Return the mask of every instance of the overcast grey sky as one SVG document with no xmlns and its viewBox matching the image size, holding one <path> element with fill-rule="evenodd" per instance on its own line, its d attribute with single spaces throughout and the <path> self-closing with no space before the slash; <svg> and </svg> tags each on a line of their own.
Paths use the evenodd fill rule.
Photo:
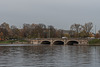
<svg viewBox="0 0 100 67">
<path fill-rule="evenodd" d="M 78 23 L 83 24 L 87 22 L 93 22 L 94 26 L 96 25 L 99 30 L 100 28 L 100 0 L 0 0 L 0 25 L 2 22 L 6 22 L 10 24 L 11 25 L 15 25 L 19 27 L 22 26 L 23 23 L 43 23 L 47 25 L 52 25 L 56 27 L 57 28 L 65 29 L 69 29 L 70 25 L 75 24 L 73 23 Z"/>
</svg>

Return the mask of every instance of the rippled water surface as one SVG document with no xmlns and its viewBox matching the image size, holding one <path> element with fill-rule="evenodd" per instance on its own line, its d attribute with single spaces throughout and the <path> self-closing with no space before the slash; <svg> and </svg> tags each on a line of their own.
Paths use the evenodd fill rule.
<svg viewBox="0 0 100 67">
<path fill-rule="evenodd" d="M 0 48 L 0 67 L 100 67 L 100 46 L 58 46 L 60 45 L 54 46 L 36 46 L 28 45 L 30 46 L 26 45 L 1 45 Z"/>
</svg>

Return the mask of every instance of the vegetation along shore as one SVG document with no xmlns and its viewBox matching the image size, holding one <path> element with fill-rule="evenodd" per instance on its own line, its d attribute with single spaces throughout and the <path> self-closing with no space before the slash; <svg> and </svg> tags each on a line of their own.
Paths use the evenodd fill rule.
<svg viewBox="0 0 100 67">
<path fill-rule="evenodd" d="M 63 37 L 70 38 L 87 38 L 89 40 L 89 44 L 91 45 L 96 44 L 100 44 L 100 38 L 99 40 L 100 36 L 100 31 L 99 29 L 97 33 L 91 32 L 91 31 L 93 27 L 93 23 L 91 22 L 85 23 L 84 25 L 78 24 L 73 24 L 70 26 L 70 30 L 68 30 L 58 29 L 51 25 L 47 26 L 44 24 L 33 24 L 35 23 L 29 24 L 23 24 L 22 28 L 18 28 L 18 27 L 14 25 L 10 26 L 8 23 L 4 22 L 1 24 L 0 25 L 0 44 L 5 44 L 20 43 L 24 43 L 22 44 L 27 43 L 29 43 L 28 39 L 32 39 L 43 38 L 63 38 L 61 37 L 65 38 Z"/>
</svg>

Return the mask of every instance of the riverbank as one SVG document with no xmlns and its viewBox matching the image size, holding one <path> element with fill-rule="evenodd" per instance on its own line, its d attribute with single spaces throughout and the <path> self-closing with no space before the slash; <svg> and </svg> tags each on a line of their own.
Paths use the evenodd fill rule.
<svg viewBox="0 0 100 67">
<path fill-rule="evenodd" d="M 89 45 L 100 46 L 100 39 L 91 39 L 93 40 L 89 40 Z"/>
<path fill-rule="evenodd" d="M 31 44 L 26 40 L 6 40 L 4 41 L 0 41 L 0 44 Z M 85 44 L 82 45 L 78 45 L 81 46 L 100 46 L 100 39 L 91 39 L 93 40 L 89 40 L 87 45 L 83 45 Z"/>
<path fill-rule="evenodd" d="M 0 44 L 28 44 L 28 41 L 26 40 L 7 40 L 3 41 L 0 41 Z"/>
</svg>

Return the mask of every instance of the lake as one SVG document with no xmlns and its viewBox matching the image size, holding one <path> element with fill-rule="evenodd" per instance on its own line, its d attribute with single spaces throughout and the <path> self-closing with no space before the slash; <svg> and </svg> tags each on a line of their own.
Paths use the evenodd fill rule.
<svg viewBox="0 0 100 67">
<path fill-rule="evenodd" d="M 36 46 L 24 44 L 10 44 L 12 45 L 8 44 L 10 45 L 0 45 L 0 67 L 100 67 L 100 46 L 67 46 L 67 45 L 65 46 L 61 45 L 63 46 L 58 45 L 54 46 L 44 45 L 46 46 L 40 46 L 42 45 Z"/>
</svg>

